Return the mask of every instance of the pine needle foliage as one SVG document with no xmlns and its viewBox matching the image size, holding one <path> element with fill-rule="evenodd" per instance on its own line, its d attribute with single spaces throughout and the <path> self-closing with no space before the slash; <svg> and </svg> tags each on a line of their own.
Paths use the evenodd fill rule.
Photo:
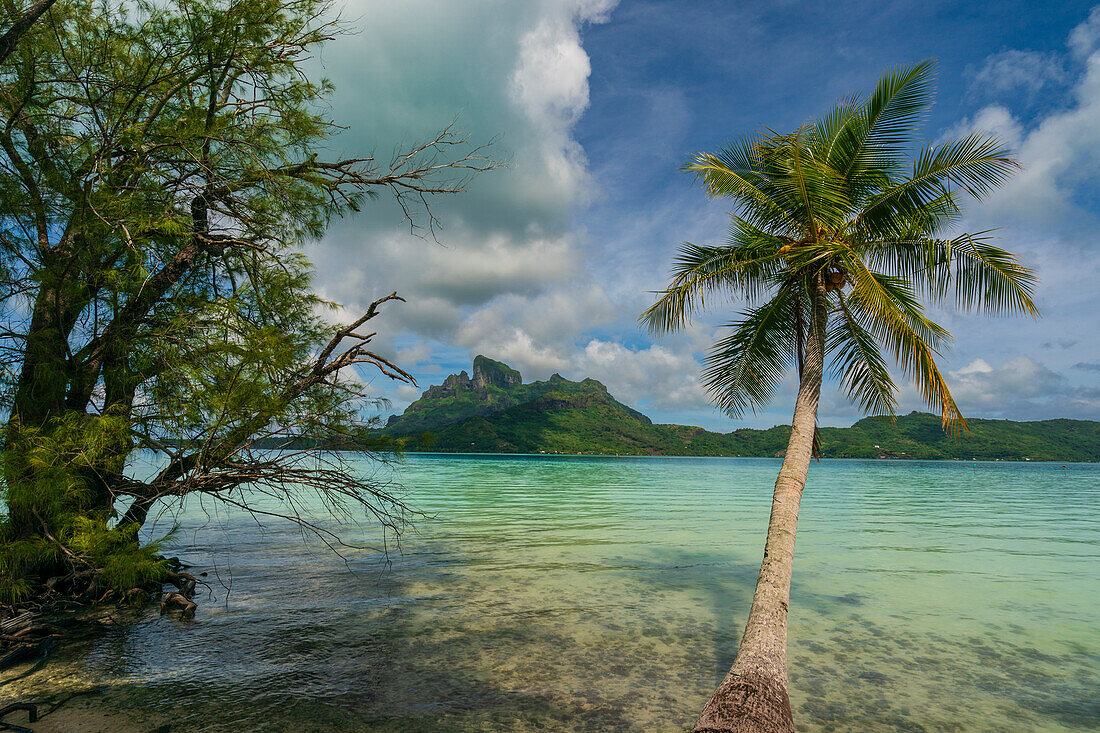
<svg viewBox="0 0 1100 733">
<path fill-rule="evenodd" d="M 332 84 L 306 72 L 317 48 L 344 29 L 326 0 L 68 0 L 42 12 L 0 59 L 0 407 L 9 417 L 0 446 L 4 514 L 0 521 L 0 602 L 23 598 L 53 577 L 93 575 L 99 587 L 125 592 L 164 574 L 156 544 L 140 546 L 139 532 L 154 506 L 164 507 L 195 493 L 262 518 L 284 518 L 334 544 L 340 540 L 301 511 L 306 493 L 343 519 L 360 510 L 397 531 L 408 513 L 400 497 L 348 464 L 343 448 L 370 453 L 383 444 L 371 435 L 369 414 L 378 406 L 357 369 L 411 383 L 413 377 L 372 348 L 368 323 L 401 297 L 381 296 L 351 323 L 333 324 L 335 305 L 317 296 L 302 246 L 322 236 L 330 223 L 386 193 L 415 229 L 436 232 L 430 199 L 463 191 L 470 178 L 498 164 L 450 127 L 381 161 L 372 156 L 326 159 L 340 127 L 326 115 Z M 151 477 L 135 472 L 131 458 L 140 450 L 161 468 Z M 14 18 L 17 3 L 0 3 L 0 22 Z M 256 498 L 275 499 L 280 510 L 257 509 Z"/>
</svg>

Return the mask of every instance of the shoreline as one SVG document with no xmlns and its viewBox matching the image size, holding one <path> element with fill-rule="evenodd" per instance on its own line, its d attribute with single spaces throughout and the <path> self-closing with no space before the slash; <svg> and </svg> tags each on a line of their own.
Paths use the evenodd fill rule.
<svg viewBox="0 0 1100 733">
<path fill-rule="evenodd" d="M 721 458 L 783 461 L 781 457 L 774 456 L 761 456 L 710 454 L 705 455 L 687 454 L 622 454 L 600 453 L 542 453 L 419 451 L 407 450 L 396 455 L 419 455 L 469 457 L 481 457 L 568 458 L 633 458 L 654 459 L 669 458 L 706 459 Z M 1010 459 L 914 458 L 904 457 L 878 458 L 822 457 L 815 461 L 851 461 L 883 463 L 900 462 L 916 463 L 920 462 L 943 463 L 992 464 L 999 463 L 1057 465 L 1097 465 L 1099 461 L 1024 459 Z"/>
</svg>

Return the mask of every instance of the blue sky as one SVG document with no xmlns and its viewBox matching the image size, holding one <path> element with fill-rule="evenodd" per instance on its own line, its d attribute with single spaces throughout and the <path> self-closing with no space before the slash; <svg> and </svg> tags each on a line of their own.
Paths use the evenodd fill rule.
<svg viewBox="0 0 1100 733">
<path fill-rule="evenodd" d="M 761 128 L 792 129 L 849 93 L 869 90 L 884 69 L 933 57 L 939 64 L 937 101 L 924 131 L 930 142 L 977 128 L 997 132 L 1017 153 L 1025 169 L 1003 190 L 968 211 L 965 229 L 999 228 L 1002 244 L 1039 270 L 1041 322 L 942 312 L 938 314 L 959 340 L 942 362 L 965 415 L 1029 420 L 1059 416 L 1100 419 L 1100 296 L 1096 236 L 1100 196 L 1100 11 L 1088 3 L 772 2 L 640 2 L 605 0 L 524 0 L 469 2 L 351 0 L 343 15 L 358 32 L 335 40 L 320 56 L 323 72 L 334 81 L 333 118 L 350 127 L 335 143 L 343 151 L 388 150 L 431 135 L 455 116 L 474 142 L 500 137 L 494 148 L 509 166 L 474 181 L 467 193 L 435 207 L 445 226 L 437 243 L 412 236 L 392 206 L 379 201 L 357 218 L 341 221 L 311 251 L 322 292 L 354 312 L 378 294 L 396 289 L 410 299 L 380 318 L 378 347 L 415 373 L 423 388 L 465 367 L 478 352 L 509 362 L 531 379 L 592 376 L 657 420 L 697 424 L 721 430 L 786 422 L 794 400 L 791 382 L 765 411 L 734 420 L 714 412 L 699 384 L 699 358 L 739 305 L 723 304 L 683 334 L 653 339 L 636 328 L 635 318 L 664 281 L 674 251 L 682 241 L 719 242 L 725 233 L 728 205 L 707 199 L 677 167 L 690 155 Z M 821 423 L 845 426 L 861 416 L 830 387 L 823 395 Z M 400 411 L 419 391 L 375 378 L 371 385 Z M 901 393 L 902 410 L 921 408 L 911 389 Z"/>
</svg>

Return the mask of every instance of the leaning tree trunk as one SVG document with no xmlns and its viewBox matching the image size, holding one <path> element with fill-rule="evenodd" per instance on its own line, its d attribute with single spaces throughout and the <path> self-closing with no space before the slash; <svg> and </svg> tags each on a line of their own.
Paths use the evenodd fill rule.
<svg viewBox="0 0 1100 733">
<path fill-rule="evenodd" d="M 824 294 L 819 287 L 815 295 L 816 307 L 808 337 L 789 443 L 775 486 L 764 555 L 747 624 L 733 665 L 702 712 L 694 729 L 695 733 L 793 733 L 794 728 L 788 692 L 786 661 L 787 618 L 797 521 L 801 496 L 812 456 L 818 403 L 823 371 L 825 315 Z"/>
</svg>

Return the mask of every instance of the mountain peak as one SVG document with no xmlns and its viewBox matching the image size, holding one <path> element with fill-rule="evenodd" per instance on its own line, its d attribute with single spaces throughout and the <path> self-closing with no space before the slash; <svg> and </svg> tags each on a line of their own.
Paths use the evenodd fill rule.
<svg viewBox="0 0 1100 733">
<path fill-rule="evenodd" d="M 523 384 L 520 372 L 501 362 L 479 354 L 473 360 L 472 376 L 464 372 L 449 375 L 440 386 L 431 386 L 400 415 L 391 416 L 385 429 L 395 434 L 410 434 L 427 430 L 433 431 L 467 419 L 487 417 L 520 405 L 530 405 L 531 409 L 564 409 L 603 404 L 626 415 L 627 419 L 648 425 L 652 422 L 644 415 L 616 401 L 602 383 L 590 378 L 579 382 L 573 382 L 556 373 L 547 380 Z M 552 399 L 539 401 L 545 395 Z"/>
<path fill-rule="evenodd" d="M 480 354 L 474 357 L 472 383 L 480 387 L 494 386 L 503 389 L 508 389 L 522 383 L 522 377 L 520 372 L 499 361 L 494 360 Z"/>
</svg>

